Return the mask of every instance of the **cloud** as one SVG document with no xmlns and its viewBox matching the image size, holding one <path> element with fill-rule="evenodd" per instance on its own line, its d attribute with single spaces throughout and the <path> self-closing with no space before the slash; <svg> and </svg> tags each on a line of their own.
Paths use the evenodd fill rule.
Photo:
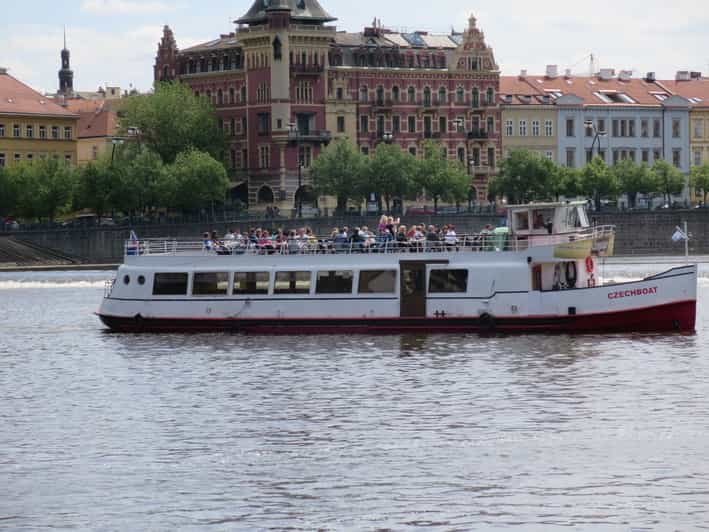
<svg viewBox="0 0 709 532">
<path fill-rule="evenodd" d="M 157 13 L 174 10 L 176 7 L 161 1 L 114 0 L 84 0 L 81 7 L 82 10 L 98 14 L 134 14 Z"/>
</svg>

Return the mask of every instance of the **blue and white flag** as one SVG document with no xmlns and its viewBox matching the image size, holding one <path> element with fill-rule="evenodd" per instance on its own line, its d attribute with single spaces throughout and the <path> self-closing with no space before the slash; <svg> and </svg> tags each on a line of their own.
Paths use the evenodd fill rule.
<svg viewBox="0 0 709 532">
<path fill-rule="evenodd" d="M 131 229 L 129 238 L 132 242 L 136 242 L 139 240 L 134 230 L 132 230 Z"/>
<path fill-rule="evenodd" d="M 672 241 L 676 243 L 679 242 L 689 240 L 689 238 L 687 234 L 685 234 L 683 230 L 678 227 L 677 226 L 675 232 L 672 236 Z"/>
</svg>

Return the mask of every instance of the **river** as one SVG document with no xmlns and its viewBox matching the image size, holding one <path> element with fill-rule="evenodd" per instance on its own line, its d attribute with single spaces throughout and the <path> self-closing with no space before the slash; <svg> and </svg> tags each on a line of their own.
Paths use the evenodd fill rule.
<svg viewBox="0 0 709 532">
<path fill-rule="evenodd" d="M 574 526 L 581 530 L 695 530 L 709 524 L 709 267 L 702 265 L 697 335 L 519 336 L 264 337 L 229 335 L 120 335 L 107 333 L 94 315 L 110 272 L 0 274 L 0 529 L 179 530 L 327 529 L 332 530 L 373 529 L 480 530 L 517 527 L 524 530 L 554 530 Z M 606 277 L 633 278 L 662 270 L 663 265 L 617 264 L 604 268 Z"/>
</svg>

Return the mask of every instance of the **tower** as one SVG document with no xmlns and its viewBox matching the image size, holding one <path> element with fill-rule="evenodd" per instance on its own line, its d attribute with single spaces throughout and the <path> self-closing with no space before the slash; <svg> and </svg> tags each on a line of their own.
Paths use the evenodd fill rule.
<svg viewBox="0 0 709 532">
<path fill-rule="evenodd" d="M 65 96 L 71 96 L 73 93 L 73 78 L 74 74 L 70 67 L 70 52 L 67 48 L 66 41 L 66 30 L 64 30 L 64 46 L 61 52 L 61 68 L 58 74 L 59 76 L 59 89 L 58 94 Z"/>
</svg>

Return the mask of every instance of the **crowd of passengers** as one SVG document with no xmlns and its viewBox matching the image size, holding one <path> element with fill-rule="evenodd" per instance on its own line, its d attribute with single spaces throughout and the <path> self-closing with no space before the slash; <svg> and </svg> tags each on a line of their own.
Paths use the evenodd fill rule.
<svg viewBox="0 0 709 532">
<path fill-rule="evenodd" d="M 255 250 L 264 254 L 295 254 L 309 252 L 335 253 L 348 251 L 365 252 L 377 252 L 394 250 L 415 252 L 459 249 L 461 245 L 482 246 L 486 235 L 492 235 L 492 226 L 488 224 L 474 240 L 462 242 L 456 232 L 455 226 L 451 224 L 440 227 L 433 225 L 402 225 L 399 219 L 388 216 L 382 216 L 375 232 L 365 226 L 351 228 L 347 226 L 334 228 L 328 238 L 317 237 L 309 226 L 287 231 L 280 229 L 273 232 L 260 228 L 252 228 L 243 233 L 237 230 L 230 230 L 220 239 L 216 231 L 205 232 L 203 236 L 203 250 L 226 255 L 243 253 L 247 250 Z"/>
</svg>

